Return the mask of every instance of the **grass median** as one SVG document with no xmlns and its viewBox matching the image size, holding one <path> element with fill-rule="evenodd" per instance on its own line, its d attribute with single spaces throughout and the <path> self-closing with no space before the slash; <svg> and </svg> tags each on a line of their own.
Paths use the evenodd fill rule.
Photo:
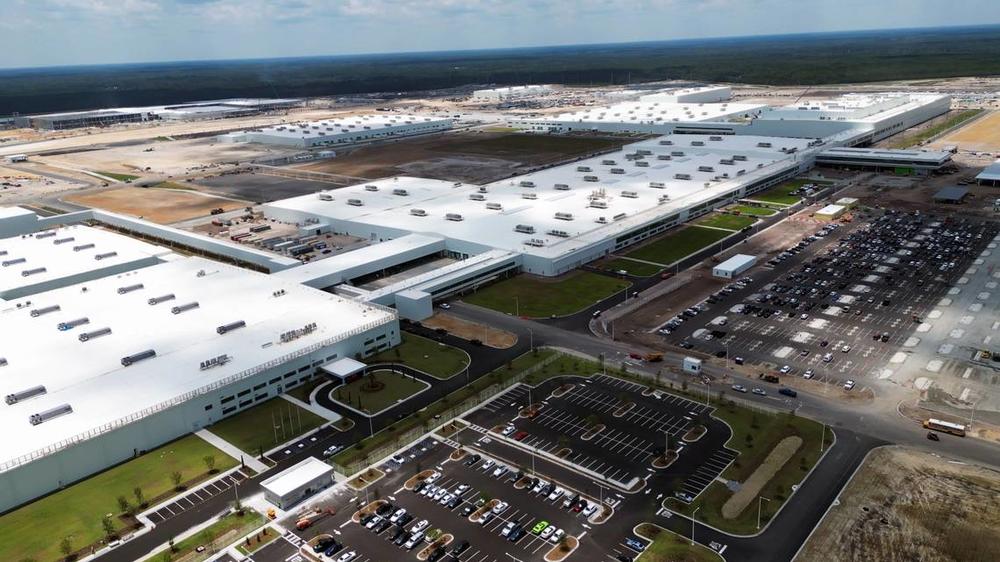
<svg viewBox="0 0 1000 562">
<path fill-rule="evenodd" d="M 0 517 L 0 560 L 14 562 L 26 559 L 48 562 L 63 558 L 60 553 L 60 543 L 64 537 L 70 538 L 70 545 L 73 550 L 83 549 L 105 538 L 102 520 L 105 514 L 113 513 L 112 522 L 116 530 L 124 529 L 126 523 L 116 515 L 122 512 L 118 498 L 122 497 L 132 506 L 140 504 L 134 490 L 141 489 L 144 504 L 164 500 L 174 492 L 172 473 L 180 473 L 182 481 L 191 482 L 206 476 L 209 471 L 204 457 L 213 457 L 215 471 L 224 471 L 236 465 L 236 461 L 195 435 L 189 435 L 45 497 Z"/>
<path fill-rule="evenodd" d="M 97 174 L 119 181 L 123 182 L 127 182 L 139 179 L 140 176 L 130 174 L 118 173 L 102 171 L 98 171 Z"/>
<path fill-rule="evenodd" d="M 569 315 L 580 311 L 631 286 L 629 282 L 596 273 L 581 271 L 574 271 L 556 278 L 545 278 L 527 275 L 522 275 L 497 282 L 462 298 L 466 302 L 508 314 L 539 318 Z"/>
<path fill-rule="evenodd" d="M 376 414 L 381 411 L 407 399 L 429 387 L 427 383 L 396 372 L 385 370 L 377 370 L 369 372 L 364 376 L 343 386 L 337 388 L 330 394 L 333 399 L 352 408 L 372 414 Z"/>
<path fill-rule="evenodd" d="M 761 193 L 748 196 L 747 199 L 789 206 L 798 203 L 803 198 L 790 194 L 794 191 L 807 184 L 824 185 L 832 183 L 828 181 L 803 178 L 799 178 L 788 181 Z"/>
<path fill-rule="evenodd" d="M 723 558 L 713 551 L 699 544 L 692 545 L 690 540 L 675 533 L 653 524 L 643 523 L 637 527 L 636 534 L 653 542 L 636 558 L 636 562 L 722 562 Z"/>
<path fill-rule="evenodd" d="M 627 253 L 625 257 L 661 264 L 666 266 L 671 264 L 708 247 L 733 234 L 723 230 L 690 226 L 685 226 Z"/>
<path fill-rule="evenodd" d="M 201 562 L 208 559 L 235 541 L 263 524 L 260 514 L 250 509 L 244 509 L 242 513 L 233 512 L 222 517 L 216 522 L 188 538 L 175 543 L 172 549 L 168 547 L 151 556 L 149 560 L 153 562 L 176 560 L 186 562 Z M 196 551 L 200 547 L 205 547 L 201 552 Z"/>
<path fill-rule="evenodd" d="M 777 213 L 777 210 L 764 206 L 740 205 L 736 205 L 727 208 L 728 211 L 742 213 L 740 214 L 760 217 L 770 217 Z"/>
<path fill-rule="evenodd" d="M 229 417 L 207 428 L 212 433 L 245 452 L 255 456 L 321 425 L 327 420 L 284 399 L 279 397 L 267 401 Z"/>
<path fill-rule="evenodd" d="M 391 349 L 382 352 L 366 360 L 367 364 L 386 363 L 399 363 L 426 373 L 436 378 L 444 380 L 462 372 L 469 365 L 469 357 L 467 353 L 460 349 L 416 335 L 408 333 L 402 333 L 402 344 Z"/>
<path fill-rule="evenodd" d="M 699 226 L 720 228 L 732 231 L 738 231 L 754 224 L 758 220 L 750 216 L 717 213 L 701 219 L 693 223 Z"/>
</svg>

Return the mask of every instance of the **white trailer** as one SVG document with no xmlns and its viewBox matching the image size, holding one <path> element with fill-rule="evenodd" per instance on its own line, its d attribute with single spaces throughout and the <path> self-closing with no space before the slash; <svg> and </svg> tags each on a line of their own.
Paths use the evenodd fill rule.
<svg viewBox="0 0 1000 562">
<path fill-rule="evenodd" d="M 685 357 L 683 361 L 683 372 L 690 374 L 696 375 L 701 373 L 702 367 L 702 360 L 697 358 L 689 357 Z"/>
</svg>

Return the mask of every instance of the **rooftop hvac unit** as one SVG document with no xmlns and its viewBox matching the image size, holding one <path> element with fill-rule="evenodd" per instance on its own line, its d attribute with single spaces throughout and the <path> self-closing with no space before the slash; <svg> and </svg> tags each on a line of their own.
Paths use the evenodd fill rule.
<svg viewBox="0 0 1000 562">
<path fill-rule="evenodd" d="M 71 242 L 75 240 L 75 237 L 67 237 L 65 238 L 57 239 L 53 241 L 54 246 L 55 245 L 59 245 Z"/>
<path fill-rule="evenodd" d="M 659 143 L 659 145 L 666 146 L 670 146 L 674 144 L 672 140 L 660 140 Z"/>
<path fill-rule="evenodd" d="M 148 304 L 152 306 L 165 302 L 170 301 L 175 299 L 175 294 L 167 294 L 162 296 L 154 297 L 147 300 Z"/>
<path fill-rule="evenodd" d="M 544 240 L 540 239 L 533 238 L 523 242 L 527 245 L 535 247 L 543 247 L 545 244 Z"/>
<path fill-rule="evenodd" d="M 559 220 L 570 221 L 574 219 L 573 213 L 561 212 L 557 212 L 554 214 L 554 218 Z"/>
<path fill-rule="evenodd" d="M 461 214 L 453 213 L 448 213 L 445 215 L 445 219 L 451 221 L 459 222 L 464 220 L 464 218 Z"/>
<path fill-rule="evenodd" d="M 35 235 L 36 240 L 37 239 L 42 239 L 54 236 L 56 236 L 57 232 L 55 231 L 44 231 L 46 232 L 41 232 Z"/>
<path fill-rule="evenodd" d="M 320 201 L 333 201 L 334 197 L 330 194 L 326 193 L 320 193 L 318 197 Z"/>
<path fill-rule="evenodd" d="M 696 140 L 691 142 L 691 146 L 703 146 L 705 145 L 704 141 L 700 141 Z"/>
<path fill-rule="evenodd" d="M 423 217 L 427 216 L 428 214 L 425 209 L 414 208 L 409 211 L 410 215 L 414 216 Z"/>
<path fill-rule="evenodd" d="M 89 324 L 89 318 L 85 317 L 65 322 L 62 322 L 57 325 L 58 331 L 67 331 L 82 325 Z"/>
<path fill-rule="evenodd" d="M 112 330 L 109 328 L 104 328 L 88 332 L 82 333 L 78 336 L 79 341 L 84 342 L 103 336 L 112 334 Z"/>
<path fill-rule="evenodd" d="M 689 180 L 691 179 L 691 175 L 686 173 L 678 173 L 674 175 L 674 179 L 683 180 Z"/>
<path fill-rule="evenodd" d="M 224 354 L 205 361 L 200 361 L 200 370 L 206 370 L 218 366 L 224 365 L 232 360 L 228 354 Z"/>
<path fill-rule="evenodd" d="M 614 221 L 618 221 L 623 219 L 627 217 L 627 213 L 618 213 L 620 214 L 616 214 L 613 218 Z"/>
<path fill-rule="evenodd" d="M 596 182 L 600 181 L 598 176 L 591 175 L 587 175 L 583 177 L 583 180 L 587 182 Z"/>
<path fill-rule="evenodd" d="M 625 170 L 622 168 L 611 168 L 609 173 L 613 174 L 620 175 L 625 173 Z"/>
<path fill-rule="evenodd" d="M 534 200 L 537 199 L 537 194 L 533 193 L 522 193 L 521 197 L 524 199 Z"/>
<path fill-rule="evenodd" d="M 699 166 L 697 171 L 704 172 L 714 172 L 714 167 L 710 166 Z"/>
<path fill-rule="evenodd" d="M 570 186 L 567 184 L 560 183 L 556 183 L 555 185 L 554 183 L 554 189 L 563 191 L 570 190 Z"/>
<path fill-rule="evenodd" d="M 664 189 L 667 185 L 663 182 L 658 182 L 653 181 L 649 182 L 649 188 Z"/>
<path fill-rule="evenodd" d="M 375 192 L 379 191 L 379 187 L 377 185 L 369 184 L 364 187 L 365 191 L 374 192 Z"/>
<path fill-rule="evenodd" d="M 477 191 L 480 193 L 486 193 L 488 192 L 488 188 L 485 186 L 480 186 Z"/>
<path fill-rule="evenodd" d="M 535 182 L 531 181 L 524 180 L 519 183 L 520 188 L 521 187 L 526 187 L 531 188 L 536 187 L 536 186 Z"/>
<path fill-rule="evenodd" d="M 4 250 L 0 250 L 0 256 L 4 256 L 8 255 L 8 251 Z"/>
<path fill-rule="evenodd" d="M 519 224 L 515 226 L 514 231 L 520 233 L 532 234 L 535 233 L 535 227 L 529 225 Z"/>
<path fill-rule="evenodd" d="M 678 157 L 682 157 L 686 154 L 682 151 L 671 151 L 671 156 Z"/>
<path fill-rule="evenodd" d="M 87 244 L 79 245 L 73 247 L 73 251 L 76 252 L 88 249 L 91 249 L 95 247 L 95 243 L 89 243 Z"/>
<path fill-rule="evenodd" d="M 485 207 L 489 210 L 502 210 L 503 206 L 499 203 L 492 202 L 488 202 Z"/>
<path fill-rule="evenodd" d="M 46 386 L 39 385 L 16 393 L 9 394 L 5 397 L 5 401 L 8 405 L 12 405 L 18 402 L 42 395 L 47 393 Z"/>
<path fill-rule="evenodd" d="M 27 270 L 23 270 L 21 273 L 22 277 L 26 277 L 46 272 L 48 270 L 44 267 L 39 267 L 41 268 L 36 268 Z"/>
<path fill-rule="evenodd" d="M 745 155 L 733 155 L 732 159 L 735 161 L 747 161 L 747 156 Z"/>
<path fill-rule="evenodd" d="M 347 199 L 347 204 L 351 206 L 363 206 L 363 201 L 359 199 Z"/>
<path fill-rule="evenodd" d="M 667 154 L 660 154 L 662 155 L 658 155 L 657 158 L 659 160 L 672 160 L 672 156 Z"/>
<path fill-rule="evenodd" d="M 772 148 L 772 143 L 768 142 L 758 142 L 756 146 L 759 148 Z"/>
<path fill-rule="evenodd" d="M 606 159 L 601 161 L 602 165 L 615 165 L 616 163 L 616 161 L 612 159 Z"/>
<path fill-rule="evenodd" d="M 409 194 L 407 190 L 401 188 L 397 188 L 392 191 L 393 195 L 402 196 L 408 196 Z"/>
<path fill-rule="evenodd" d="M 184 304 L 175 306 L 171 308 L 171 313 L 175 315 L 183 313 L 200 307 L 200 304 L 197 302 L 192 302 Z"/>
<path fill-rule="evenodd" d="M 591 200 L 588 206 L 592 208 L 607 209 L 608 207 L 607 201 L 601 200 Z"/>
<path fill-rule="evenodd" d="M 661 204 L 670 201 L 670 196 L 666 194 L 659 196 L 658 203 L 660 203 Z"/>
<path fill-rule="evenodd" d="M 710 136 L 709 139 L 711 141 L 721 141 L 724 139 L 720 136 Z"/>
<path fill-rule="evenodd" d="M 591 172 L 592 168 L 589 166 L 578 166 L 576 169 L 577 172 Z"/>
<path fill-rule="evenodd" d="M 144 360 L 156 357 L 156 352 L 152 348 L 129 356 L 123 357 L 121 361 L 122 366 L 127 367 Z"/>
<path fill-rule="evenodd" d="M 145 285 L 141 284 L 137 284 L 126 286 L 121 287 L 116 290 L 118 294 L 122 295 L 139 290 L 143 289 Z"/>
<path fill-rule="evenodd" d="M 36 414 L 29 415 L 29 422 L 33 425 L 38 425 L 45 422 L 66 414 L 72 413 L 72 407 L 67 403 Z"/>
<path fill-rule="evenodd" d="M 51 305 L 53 306 L 44 307 L 36 309 L 31 310 L 30 315 L 32 317 L 38 317 L 48 313 L 55 312 L 61 310 L 61 307 L 58 305 Z"/>
<path fill-rule="evenodd" d="M 707 188 L 711 187 L 711 182 L 704 182 L 703 185 L 703 187 Z"/>
<path fill-rule="evenodd" d="M 734 165 L 735 160 L 731 159 L 720 159 L 719 164 L 722 165 Z"/>
<path fill-rule="evenodd" d="M 118 255 L 116 251 L 111 251 L 113 252 L 109 252 L 95 255 L 94 259 L 99 261 L 105 259 L 114 257 Z"/>
<path fill-rule="evenodd" d="M 647 149 L 636 149 L 636 154 L 644 156 L 652 155 L 652 151 Z"/>
<path fill-rule="evenodd" d="M 648 161 L 640 160 L 641 161 L 636 161 L 635 164 L 638 167 L 649 167 L 649 163 Z"/>
<path fill-rule="evenodd" d="M 596 219 L 595 220 L 596 223 L 602 224 L 606 224 L 609 222 L 608 221 L 605 216 L 601 216 Z"/>
<path fill-rule="evenodd" d="M 240 320 L 217 327 L 216 331 L 219 335 L 223 335 L 229 332 L 242 328 L 246 326 L 246 322 L 241 320 Z"/>
<path fill-rule="evenodd" d="M 746 172 L 747 171 L 743 169 L 739 169 L 736 174 L 737 176 L 741 176 L 745 174 Z"/>
<path fill-rule="evenodd" d="M 478 193 L 473 193 L 468 196 L 469 200 L 479 201 L 484 201 L 486 200 L 486 196 L 484 194 Z"/>
<path fill-rule="evenodd" d="M 638 198 L 638 193 L 635 191 L 623 191 L 621 194 L 622 197 L 627 198 L 634 198 L 632 199 Z"/>
<path fill-rule="evenodd" d="M 571 235 L 566 231 L 556 229 L 548 230 L 548 234 L 554 236 L 558 237 L 567 238 Z"/>
<path fill-rule="evenodd" d="M 0 357 L 0 367 L 4 367 L 7 366 L 8 362 L 6 358 Z"/>
<path fill-rule="evenodd" d="M 6 260 L 0 263 L 3 267 L 7 267 L 13 265 L 27 262 L 26 258 L 15 258 L 10 260 Z"/>
</svg>

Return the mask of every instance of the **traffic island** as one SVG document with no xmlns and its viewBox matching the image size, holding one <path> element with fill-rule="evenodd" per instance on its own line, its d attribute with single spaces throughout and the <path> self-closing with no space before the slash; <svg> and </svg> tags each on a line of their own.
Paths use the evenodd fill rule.
<svg viewBox="0 0 1000 562">
<path fill-rule="evenodd" d="M 664 469 L 669 467 L 676 461 L 679 456 L 677 452 L 673 450 L 669 450 L 665 454 L 655 457 L 651 463 L 654 469 Z"/>
<path fill-rule="evenodd" d="M 355 523 L 360 523 L 363 518 L 371 514 L 373 514 L 377 511 L 379 507 L 388 503 L 386 500 L 376 500 L 371 502 L 355 512 L 350 519 Z"/>
<path fill-rule="evenodd" d="M 614 513 L 614 509 L 610 506 L 606 504 L 601 505 L 601 510 L 592 515 L 589 519 L 589 522 L 593 524 L 602 524 L 606 522 Z"/>
<path fill-rule="evenodd" d="M 469 517 L 469 521 L 475 523 L 479 523 L 482 516 L 487 512 L 491 510 L 501 502 L 496 499 L 492 499 L 487 502 L 481 507 L 472 513 Z"/>
<path fill-rule="evenodd" d="M 518 416 L 521 418 L 534 418 L 538 414 L 542 407 L 542 404 L 536 403 L 527 406 L 518 411 Z"/>
<path fill-rule="evenodd" d="M 562 538 L 558 544 L 548 551 L 544 557 L 545 562 L 559 562 L 565 559 L 577 549 L 579 545 L 578 538 L 567 535 Z"/>
<path fill-rule="evenodd" d="M 417 555 L 417 560 L 426 560 L 438 547 L 445 547 L 454 540 L 453 534 L 446 533 L 444 534 L 439 534 L 437 538 L 432 538 L 432 542 L 421 550 Z M 431 533 L 428 533 L 427 537 L 431 537 Z"/>
<path fill-rule="evenodd" d="M 406 489 L 411 491 L 415 489 L 417 485 L 426 480 L 435 471 L 428 469 L 420 472 L 415 475 L 407 480 L 404 484 L 404 486 Z"/>
<path fill-rule="evenodd" d="M 555 456 L 561 459 L 565 459 L 567 457 L 572 453 L 572 448 L 564 447 L 555 452 Z"/>
<path fill-rule="evenodd" d="M 696 442 L 702 438 L 707 432 L 707 428 L 703 425 L 697 425 L 688 430 L 682 438 L 684 442 L 691 443 Z"/>
<path fill-rule="evenodd" d="M 560 397 L 564 395 L 570 391 L 576 386 L 572 383 L 567 383 L 562 385 L 552 392 L 551 397 Z"/>
<path fill-rule="evenodd" d="M 603 431 L 607 427 L 603 424 L 595 424 L 585 431 L 580 437 L 581 440 L 588 441 L 592 439 Z"/>
<path fill-rule="evenodd" d="M 386 474 L 382 471 L 375 468 L 370 468 L 363 473 L 353 478 L 347 482 L 348 486 L 357 491 L 360 491 L 381 479 Z"/>
<path fill-rule="evenodd" d="M 463 459 L 467 455 L 467 451 L 463 448 L 455 449 L 449 456 L 450 461 L 459 461 Z"/>
<path fill-rule="evenodd" d="M 469 425 L 457 419 L 446 424 L 437 430 L 435 434 L 443 438 L 448 438 L 462 430 Z"/>
<path fill-rule="evenodd" d="M 799 436 L 789 436 L 781 440 L 736 492 L 723 505 L 721 511 L 722 515 L 725 519 L 732 520 L 739 516 L 759 494 L 761 490 L 774 476 L 796 454 L 803 442 Z"/>
<path fill-rule="evenodd" d="M 531 477 L 525 476 L 516 481 L 513 485 L 515 489 L 524 489 L 530 481 Z"/>
</svg>

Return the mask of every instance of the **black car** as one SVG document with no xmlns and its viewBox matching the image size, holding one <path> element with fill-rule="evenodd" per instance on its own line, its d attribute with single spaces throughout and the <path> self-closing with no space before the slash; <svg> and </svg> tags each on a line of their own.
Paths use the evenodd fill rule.
<svg viewBox="0 0 1000 562">
<path fill-rule="evenodd" d="M 374 513 L 370 513 L 360 518 L 360 524 L 363 525 L 367 525 L 367 523 L 371 521 L 376 515 Z"/>
<path fill-rule="evenodd" d="M 471 466 L 481 460 L 481 455 L 477 454 L 473 454 L 469 459 L 464 462 L 465 466 Z"/>
<path fill-rule="evenodd" d="M 615 558 L 618 562 L 632 562 L 632 558 L 631 558 L 626 555 L 622 554 L 618 554 Z"/>
<path fill-rule="evenodd" d="M 692 344 L 689 342 L 681 342 L 680 345 L 681 348 L 685 349 L 689 349 L 693 348 L 693 344 Z"/>
<path fill-rule="evenodd" d="M 468 516 L 476 509 L 474 505 L 470 503 L 461 511 L 461 515 L 464 516 Z"/>
<path fill-rule="evenodd" d="M 414 493 L 418 493 L 429 484 L 424 481 L 420 481 L 422 482 L 417 483 L 413 490 Z"/>
<path fill-rule="evenodd" d="M 456 496 L 447 502 L 446 507 L 449 509 L 453 509 L 463 502 L 460 496 Z"/>
<path fill-rule="evenodd" d="M 519 540 L 523 536 L 527 533 L 523 526 L 517 525 L 508 533 L 507 539 L 511 542 L 515 542 Z"/>
<path fill-rule="evenodd" d="M 468 540 L 464 540 L 455 546 L 451 549 L 450 554 L 454 557 L 458 556 L 469 548 L 470 544 Z"/>
<path fill-rule="evenodd" d="M 933 432 L 928 432 L 927 437 L 930 440 L 934 441 L 938 441 L 940 440 L 938 434 Z"/>
<path fill-rule="evenodd" d="M 332 556 L 344 548 L 344 545 L 335 541 L 334 540 L 333 544 L 328 547 L 323 553 L 328 557 Z"/>
<path fill-rule="evenodd" d="M 408 535 L 407 531 L 401 526 L 396 529 L 390 540 L 394 542 L 402 536 Z"/>
<path fill-rule="evenodd" d="M 403 533 L 399 534 L 393 539 L 393 543 L 398 546 L 402 545 L 407 541 L 409 537 L 409 533 L 404 531 Z"/>
<path fill-rule="evenodd" d="M 321 539 L 314 545 L 313 550 L 314 552 L 318 553 L 323 551 L 337 541 L 330 537 Z"/>
<path fill-rule="evenodd" d="M 378 507 L 376 511 L 376 514 L 383 517 L 390 514 L 397 509 L 391 503 L 385 503 Z"/>
<path fill-rule="evenodd" d="M 433 551 L 431 553 L 427 558 L 427 562 L 435 562 L 444 556 L 446 552 L 445 548 L 439 546 Z"/>
<path fill-rule="evenodd" d="M 411 513 L 406 513 L 399 518 L 396 523 L 399 527 L 403 527 L 415 518 Z"/>
<path fill-rule="evenodd" d="M 376 534 L 380 534 L 393 524 L 387 519 L 383 519 L 382 521 L 373 527 L 372 531 Z"/>
</svg>

